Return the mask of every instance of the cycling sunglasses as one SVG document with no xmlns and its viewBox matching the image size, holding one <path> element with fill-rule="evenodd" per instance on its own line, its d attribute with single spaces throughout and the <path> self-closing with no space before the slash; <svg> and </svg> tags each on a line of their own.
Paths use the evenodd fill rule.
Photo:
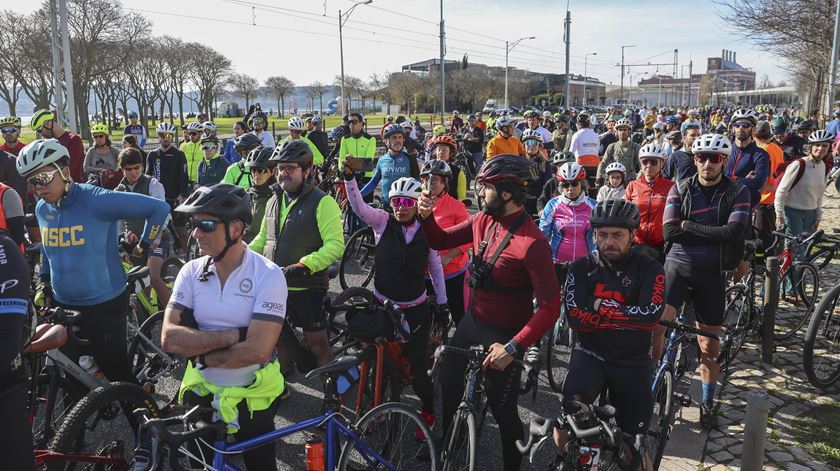
<svg viewBox="0 0 840 471">
<path fill-rule="evenodd" d="M 656 166 L 662 160 L 658 159 L 641 159 L 640 162 L 642 166 Z"/>
<path fill-rule="evenodd" d="M 217 220 L 200 220 L 192 219 L 192 226 L 200 231 L 204 233 L 213 233 L 222 222 Z"/>
<path fill-rule="evenodd" d="M 560 187 L 563 188 L 576 187 L 580 185 L 580 182 L 578 181 L 571 181 L 569 182 L 562 182 L 560 183 Z"/>
<path fill-rule="evenodd" d="M 173 138 L 173 134 L 171 133 L 159 133 L 158 136 L 159 138 L 166 139 L 171 139 Z"/>
<path fill-rule="evenodd" d="M 349 124 L 353 125 L 358 124 L 361 122 L 357 120 L 349 120 L 348 123 Z"/>
<path fill-rule="evenodd" d="M 57 167 L 56 169 L 48 172 L 44 172 L 33 176 L 27 179 L 28 183 L 34 187 L 38 187 L 39 186 L 43 187 L 47 186 L 54 180 L 59 169 Z"/>
<path fill-rule="evenodd" d="M 203 147 L 202 145 L 202 150 L 213 150 L 217 149 L 217 146 L 211 145 L 204 145 Z"/>
<path fill-rule="evenodd" d="M 390 202 L 392 207 L 396 209 L 409 209 L 415 207 L 416 203 L 416 199 L 405 197 L 394 197 L 396 198 L 391 198 Z"/>
<path fill-rule="evenodd" d="M 525 146 L 528 147 L 538 146 L 542 143 L 536 139 L 527 139 L 525 142 Z"/>
<path fill-rule="evenodd" d="M 10 134 L 15 132 L 19 130 L 15 127 L 5 127 L 0 130 L 3 134 Z"/>
<path fill-rule="evenodd" d="M 753 127 L 752 123 L 748 122 L 740 121 L 742 122 L 736 122 L 732 124 L 733 127 L 738 128 L 751 128 Z"/>
<path fill-rule="evenodd" d="M 271 170 L 270 169 L 261 167 L 251 167 L 250 169 L 250 173 L 254 173 L 261 174 L 267 173 Z"/>
<path fill-rule="evenodd" d="M 722 162 L 723 158 L 721 154 L 695 154 L 695 161 L 699 163 L 704 164 L 708 161 L 713 164 L 718 164 Z"/>
<path fill-rule="evenodd" d="M 191 136 L 196 136 L 200 133 L 194 131 L 193 132 L 189 132 L 188 135 Z"/>
</svg>

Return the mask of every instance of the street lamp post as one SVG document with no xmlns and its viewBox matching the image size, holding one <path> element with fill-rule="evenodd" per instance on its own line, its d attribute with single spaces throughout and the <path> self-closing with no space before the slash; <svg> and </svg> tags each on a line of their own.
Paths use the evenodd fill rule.
<svg viewBox="0 0 840 471">
<path fill-rule="evenodd" d="M 625 63 L 625 59 L 624 52 L 625 48 L 629 48 L 636 47 L 635 45 L 622 45 L 621 48 L 621 77 L 620 92 L 619 103 L 623 102 L 624 94 L 624 79 Z"/>
<path fill-rule="evenodd" d="M 532 36 L 530 37 L 524 37 L 517 40 L 512 43 L 505 42 L 506 46 L 505 63 L 505 85 L 504 102 L 504 106 L 507 110 L 508 106 L 508 77 L 509 67 L 508 62 L 509 56 L 509 52 L 514 48 L 521 42 L 524 40 L 536 39 Z"/>
<path fill-rule="evenodd" d="M 341 82 L 341 92 L 342 116 L 346 115 L 348 112 L 347 101 L 345 93 L 345 79 L 344 68 L 343 45 L 342 27 L 357 6 L 369 4 L 374 0 L 367 0 L 363 2 L 356 3 L 348 10 L 343 15 L 340 9 L 339 11 L 338 18 L 340 45 Z"/>
<path fill-rule="evenodd" d="M 586 107 L 587 103 L 587 68 L 587 64 L 588 56 L 597 55 L 597 51 L 592 53 L 586 53 L 584 57 L 585 57 L 584 66 L 584 78 L 583 101 L 583 106 Z M 568 76 L 567 79 L 568 81 Z"/>
</svg>

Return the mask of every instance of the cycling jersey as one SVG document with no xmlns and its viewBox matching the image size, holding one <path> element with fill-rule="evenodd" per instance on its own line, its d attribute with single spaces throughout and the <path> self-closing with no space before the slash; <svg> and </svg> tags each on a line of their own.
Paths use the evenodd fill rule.
<svg viewBox="0 0 840 471">
<path fill-rule="evenodd" d="M 23 245 L 25 232 L 24 221 L 25 216 L 23 203 L 18 193 L 8 186 L 0 182 L 0 231 L 5 231 L 20 247 L 23 251 Z"/>
<path fill-rule="evenodd" d="M 203 157 L 203 152 L 201 149 L 201 141 L 193 142 L 189 141 L 181 144 L 180 149 L 185 156 L 187 164 L 187 176 L 190 183 L 194 183 L 197 181 L 198 171 L 198 166 Z"/>
<path fill-rule="evenodd" d="M 306 137 L 311 141 L 320 152 L 322 156 L 328 155 L 330 150 L 329 147 L 329 138 L 328 134 L 324 131 L 317 131 L 313 130 L 308 133 Z"/>
<path fill-rule="evenodd" d="M 635 232 L 635 243 L 649 245 L 660 249 L 665 243 L 663 232 L 663 216 L 669 192 L 674 183 L 660 175 L 653 183 L 649 183 L 643 174 L 638 179 L 631 181 L 627 187 L 624 198 L 637 206 L 640 211 L 640 225 Z"/>
<path fill-rule="evenodd" d="M 209 160 L 204 158 L 200 161 L 197 170 L 197 183 L 202 186 L 208 186 L 219 183 L 221 182 L 226 173 L 228 166 L 227 162 L 217 154 Z"/>
<path fill-rule="evenodd" d="M 525 156 L 526 152 L 524 146 L 519 138 L 512 135 L 506 138 L 499 133 L 488 142 L 486 150 L 486 159 L 488 160 L 497 155 L 507 154 Z"/>
<path fill-rule="evenodd" d="M 71 178 L 78 183 L 82 183 L 86 181 L 83 169 L 84 159 L 85 155 L 84 144 L 81 138 L 73 132 L 66 131 L 56 139 L 68 150 L 70 158 L 70 167 Z"/>
<path fill-rule="evenodd" d="M 552 257 L 555 263 L 571 262 L 587 254 L 595 249 L 593 239 L 594 231 L 590 223 L 591 210 L 597 203 L 582 192 L 576 200 L 570 200 L 562 195 L 552 198 L 542 211 L 539 227 L 550 245 Z"/>
<path fill-rule="evenodd" d="M 263 131 L 257 131 L 255 130 L 250 133 L 257 136 L 260 140 L 263 147 L 268 147 L 272 148 L 276 147 L 274 138 L 271 133 L 265 130 Z"/>
<path fill-rule="evenodd" d="M 572 263 L 567 275 L 564 300 L 570 327 L 578 332 L 578 342 L 575 348 L 586 351 L 608 364 L 623 366 L 645 366 L 651 363 L 650 353 L 652 334 L 663 312 L 665 300 L 665 277 L 662 265 L 658 261 L 632 250 L 624 259 L 616 262 L 606 262 L 597 251 Z M 601 299 L 599 307 L 595 310 L 595 302 Z"/>
<path fill-rule="evenodd" d="M 22 141 L 17 141 L 13 147 L 9 147 L 7 141 L 0 145 L 0 150 L 18 157 L 20 151 L 26 146 Z"/>
<path fill-rule="evenodd" d="M 187 262 L 180 270 L 174 284 L 170 304 L 180 310 L 192 310 L 200 331 L 219 331 L 235 328 L 247 327 L 252 320 L 282 323 L 285 317 L 287 292 L 286 281 L 281 268 L 266 258 L 250 250 L 246 250 L 240 265 L 229 275 L 222 288 L 214 263 L 209 264 L 209 270 L 213 275 L 200 282 L 198 278 L 208 260 L 208 255 Z M 254 382 L 255 372 L 262 367 L 258 364 L 237 368 L 207 367 L 198 371 L 211 384 L 219 386 L 245 386 Z"/>
<path fill-rule="evenodd" d="M 598 154 L 600 143 L 598 135 L 591 128 L 582 128 L 573 135 L 569 149 L 575 156 L 577 163 L 583 166 L 590 167 L 596 167 L 600 162 Z"/>
<path fill-rule="evenodd" d="M 724 170 L 725 175 L 736 180 L 747 187 L 749 191 L 751 208 L 756 206 L 760 200 L 760 191 L 765 184 L 767 179 L 770 174 L 770 158 L 768 153 L 753 141 L 747 146 L 743 148 L 739 147 L 733 143 L 733 150 L 728 159 L 727 164 Z M 752 176 L 747 176 L 752 173 Z"/>
<path fill-rule="evenodd" d="M 137 146 L 141 148 L 145 146 L 147 134 L 145 129 L 142 125 L 138 124 L 133 125 L 129 124 L 124 128 L 123 135 L 132 135 L 136 136 Z"/>
<path fill-rule="evenodd" d="M 693 154 L 685 149 L 672 152 L 666 159 L 662 172 L 665 177 L 675 182 L 687 178 L 691 177 L 697 173 L 697 169 L 694 161 Z"/>
<path fill-rule="evenodd" d="M 173 145 L 166 149 L 159 148 L 154 150 L 149 153 L 146 165 L 145 174 L 154 177 L 164 186 L 166 194 L 166 199 L 171 201 L 181 196 L 187 196 L 189 189 L 186 158 L 183 153 Z"/>
<path fill-rule="evenodd" d="M 314 143 L 305 136 L 302 136 L 298 139 L 306 142 L 312 152 L 313 156 L 313 165 L 318 166 L 323 165 L 324 161 L 324 157 Z M 292 136 L 288 136 L 282 140 L 276 145 L 280 146 L 285 142 L 293 140 Z"/>
<path fill-rule="evenodd" d="M 270 187 L 277 182 L 275 177 L 271 177 L 264 185 L 252 186 L 247 190 L 251 200 L 251 211 L 253 218 L 252 223 L 249 224 L 243 236 L 243 240 L 248 244 L 256 237 L 259 232 L 261 227 L 267 201 L 274 194 Z"/>
<path fill-rule="evenodd" d="M 230 164 L 236 163 L 242 159 L 241 155 L 236 151 L 235 146 L 235 138 L 231 138 L 226 140 L 224 151 L 224 159 Z"/>
<path fill-rule="evenodd" d="M 766 182 L 761 192 L 759 205 L 772 205 L 774 202 L 776 188 L 774 175 L 779 165 L 784 162 L 784 155 L 782 149 L 777 143 L 770 141 L 763 143 L 756 141 L 757 145 L 767 152 L 770 160 L 769 174 Z"/>
<path fill-rule="evenodd" d="M 41 230 L 42 244 L 42 260 L 41 277 L 48 275 L 52 281 L 55 300 L 65 304 L 83 306 L 99 304 L 116 297 L 125 291 L 125 271 L 120 260 L 117 236 L 118 220 L 145 218 L 147 222 L 140 239 L 150 245 L 165 226 L 170 207 L 166 203 L 144 195 L 124 192 L 117 192 L 85 184 L 73 184 L 57 206 L 42 200 L 38 202 L 35 211 Z"/>
<path fill-rule="evenodd" d="M 448 194 L 453 198 L 459 201 L 466 199 L 467 183 L 465 174 L 460 167 L 450 164 L 452 175 L 449 180 L 448 187 Z"/>
<path fill-rule="evenodd" d="M 641 170 L 638 156 L 640 148 L 639 144 L 628 140 L 623 143 L 621 141 L 617 141 L 608 146 L 598 167 L 597 174 L 597 179 L 604 179 L 608 176 L 604 173 L 608 164 L 616 162 L 621 164 L 626 168 L 625 181 L 633 179 Z"/>
<path fill-rule="evenodd" d="M 451 227 L 469 219 L 469 214 L 466 207 L 461 201 L 457 200 L 445 192 L 437 198 L 434 208 L 433 214 L 439 226 L 443 228 Z M 444 277 L 448 279 L 462 274 L 466 268 L 468 260 L 467 250 L 469 249 L 469 243 L 457 248 L 459 248 L 463 253 L 451 259 L 444 267 Z M 454 249 L 440 250 L 440 255 L 443 257 Z"/>
<path fill-rule="evenodd" d="M 393 182 L 403 177 L 412 177 L 416 178 L 420 175 L 418 171 L 416 176 L 413 167 L 412 160 L 404 150 L 403 150 L 395 156 L 389 151 L 379 158 L 372 178 L 365 185 L 361 190 L 361 194 L 365 196 L 372 194 L 381 180 L 381 200 L 390 205 L 389 193 Z"/>
<path fill-rule="evenodd" d="M 226 183 L 242 187 L 242 188 L 247 189 L 251 187 L 251 178 L 249 170 L 245 167 L 245 163 L 242 159 L 229 165 L 226 170 L 221 183 Z"/>
</svg>

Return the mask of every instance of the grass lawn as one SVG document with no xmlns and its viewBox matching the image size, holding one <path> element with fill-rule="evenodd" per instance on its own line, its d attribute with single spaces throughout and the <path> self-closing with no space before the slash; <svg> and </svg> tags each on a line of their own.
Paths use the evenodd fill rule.
<svg viewBox="0 0 840 471">
<path fill-rule="evenodd" d="M 840 402 L 833 401 L 818 406 L 794 420 L 791 427 L 791 434 L 805 451 L 830 467 L 836 469 L 840 468 Z"/>
</svg>

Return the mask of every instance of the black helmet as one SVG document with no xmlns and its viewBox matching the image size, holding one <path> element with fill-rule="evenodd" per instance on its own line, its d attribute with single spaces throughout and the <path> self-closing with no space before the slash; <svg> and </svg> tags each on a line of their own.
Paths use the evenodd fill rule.
<svg viewBox="0 0 840 471">
<path fill-rule="evenodd" d="M 422 176 L 430 175 L 434 175 L 443 176 L 447 178 L 450 178 L 452 174 L 450 166 L 445 162 L 441 160 L 433 159 L 434 160 L 429 160 L 424 164 L 420 174 Z"/>
<path fill-rule="evenodd" d="M 395 119 L 395 123 L 398 124 L 400 124 L 406 121 L 406 117 L 402 115 L 400 115 Z"/>
<path fill-rule="evenodd" d="M 560 151 L 555 153 L 552 157 L 552 165 L 560 165 L 564 164 L 568 162 L 576 162 L 576 159 L 573 153 L 569 151 Z"/>
<path fill-rule="evenodd" d="M 503 154 L 496 156 L 485 162 L 475 180 L 484 184 L 492 184 L 497 185 L 501 182 L 509 182 L 523 186 L 527 186 L 529 182 L 537 179 L 537 164 L 521 156 L 509 154 Z"/>
<path fill-rule="evenodd" d="M 194 191 L 175 211 L 190 214 L 204 213 L 217 217 L 224 222 L 229 222 L 235 220 L 240 220 L 247 224 L 251 224 L 252 218 L 250 199 L 244 189 L 238 186 L 224 183 L 220 183 L 207 187 L 201 187 Z"/>
<path fill-rule="evenodd" d="M 387 139 L 393 135 L 398 134 L 404 134 L 404 129 L 398 124 L 391 124 L 386 127 L 383 133 L 383 138 Z"/>
<path fill-rule="evenodd" d="M 275 163 L 270 161 L 271 156 L 273 155 L 274 149 L 270 147 L 259 146 L 249 152 L 245 163 L 246 167 L 253 168 L 270 168 L 275 166 Z"/>
<path fill-rule="evenodd" d="M 590 122 L 590 117 L 588 114 L 584 113 L 580 113 L 577 117 L 577 122 L 583 124 L 587 124 L 587 126 Z"/>
<path fill-rule="evenodd" d="M 249 133 L 245 133 L 235 138 L 234 142 L 235 146 L 235 150 L 239 151 L 244 150 L 250 150 L 260 145 L 261 141 L 256 135 Z"/>
<path fill-rule="evenodd" d="M 304 167 L 313 164 L 313 154 L 308 144 L 302 140 L 288 140 L 283 142 L 274 149 L 270 161 L 277 163 L 297 163 Z"/>
<path fill-rule="evenodd" d="M 218 139 L 215 135 L 211 135 L 209 136 L 205 136 L 201 138 L 200 142 L 201 144 L 205 144 L 210 143 L 215 145 L 218 146 Z"/>
<path fill-rule="evenodd" d="M 633 230 L 638 227 L 640 223 L 640 213 L 638 207 L 633 203 L 623 199 L 601 201 L 594 206 L 591 212 L 590 224 L 594 227 L 621 227 Z"/>
</svg>

